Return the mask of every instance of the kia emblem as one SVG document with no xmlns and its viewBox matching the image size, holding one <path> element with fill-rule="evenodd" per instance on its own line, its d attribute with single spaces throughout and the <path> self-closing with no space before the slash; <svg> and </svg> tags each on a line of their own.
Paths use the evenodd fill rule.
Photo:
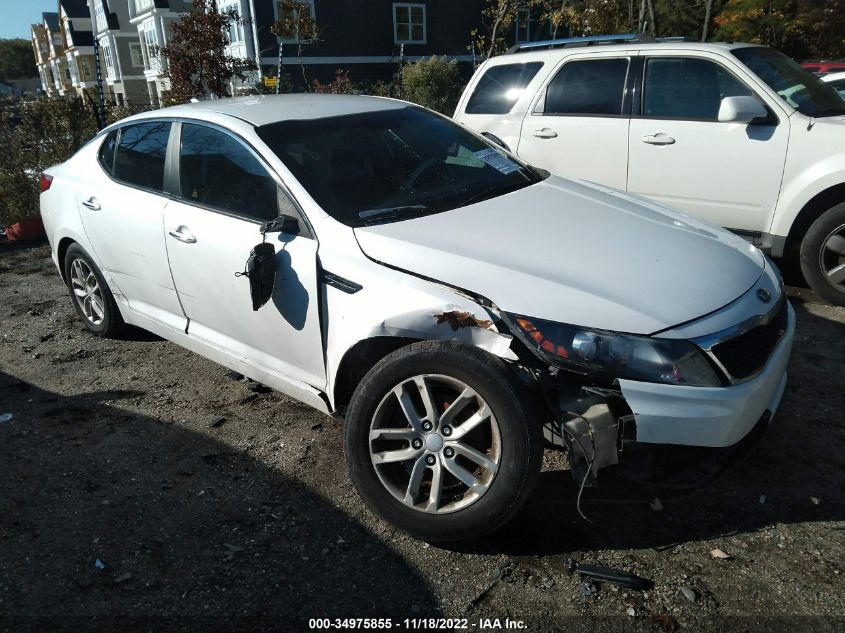
<svg viewBox="0 0 845 633">
<path fill-rule="evenodd" d="M 766 303 L 770 302 L 771 298 L 771 293 L 765 289 L 761 288 L 757 290 L 757 295 L 761 302 Z"/>
</svg>

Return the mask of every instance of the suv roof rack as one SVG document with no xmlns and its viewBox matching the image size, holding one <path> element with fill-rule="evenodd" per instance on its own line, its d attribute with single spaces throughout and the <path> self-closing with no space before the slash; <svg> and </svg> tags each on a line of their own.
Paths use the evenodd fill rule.
<svg viewBox="0 0 845 633">
<path fill-rule="evenodd" d="M 638 44 L 669 42 L 694 42 L 699 40 L 687 36 L 655 37 L 646 34 L 628 33 L 629 34 L 599 35 L 556 39 L 519 43 L 510 48 L 505 52 L 509 54 L 527 50 L 544 49 L 584 46 L 618 43 L 640 43 Z"/>
</svg>

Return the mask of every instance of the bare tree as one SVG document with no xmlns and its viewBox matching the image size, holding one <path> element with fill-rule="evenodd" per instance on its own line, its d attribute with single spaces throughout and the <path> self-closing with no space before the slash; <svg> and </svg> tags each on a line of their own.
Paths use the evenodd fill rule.
<svg viewBox="0 0 845 633">
<path fill-rule="evenodd" d="M 710 25 L 712 17 L 712 13 L 714 2 L 714 0 L 705 0 L 705 15 L 702 32 L 702 36 L 701 41 L 706 42 L 708 38 Z"/>
<path fill-rule="evenodd" d="M 508 18 L 512 8 L 512 0 L 498 0 L 495 10 L 490 40 L 490 44 L 487 55 L 487 59 L 490 59 L 494 54 L 496 47 L 498 31 L 503 22 Z"/>
</svg>

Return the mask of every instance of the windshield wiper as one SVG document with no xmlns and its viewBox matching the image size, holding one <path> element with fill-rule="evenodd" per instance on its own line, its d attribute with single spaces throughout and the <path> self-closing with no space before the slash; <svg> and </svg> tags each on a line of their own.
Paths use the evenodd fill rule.
<svg viewBox="0 0 845 633">
<path fill-rule="evenodd" d="M 365 224 L 377 223 L 386 220 L 394 220 L 403 219 L 414 216 L 427 209 L 426 205 L 418 204 L 416 205 L 407 205 L 383 208 L 362 211 L 358 213 L 358 217 L 363 220 Z"/>
</svg>

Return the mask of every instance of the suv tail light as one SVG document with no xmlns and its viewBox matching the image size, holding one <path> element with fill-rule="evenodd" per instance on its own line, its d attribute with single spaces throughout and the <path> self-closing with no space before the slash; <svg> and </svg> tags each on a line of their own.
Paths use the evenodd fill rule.
<svg viewBox="0 0 845 633">
<path fill-rule="evenodd" d="M 54 177 L 50 175 L 43 171 L 40 175 L 40 192 L 43 193 L 48 190 L 49 190 L 53 181 Z"/>
</svg>

